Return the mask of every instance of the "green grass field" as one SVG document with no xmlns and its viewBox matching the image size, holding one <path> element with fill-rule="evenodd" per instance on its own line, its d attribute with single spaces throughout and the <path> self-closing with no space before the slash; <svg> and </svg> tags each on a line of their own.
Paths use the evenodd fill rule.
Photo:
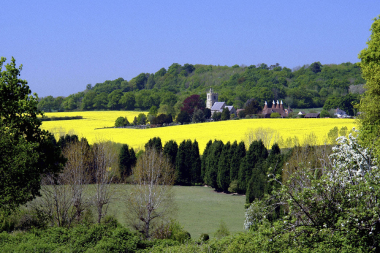
<svg viewBox="0 0 380 253">
<path fill-rule="evenodd" d="M 230 232 L 234 233 L 243 231 L 244 215 L 244 210 L 245 196 L 234 195 L 215 192 L 212 188 L 199 186 L 174 186 L 175 200 L 178 210 L 177 214 L 175 218 L 183 226 L 185 230 L 189 232 L 194 239 L 198 239 L 202 233 L 208 233 L 212 238 L 214 232 L 217 230 L 222 219 L 225 222 Z M 121 224 L 126 225 L 125 210 L 126 203 L 123 201 L 123 197 L 128 191 L 129 185 L 115 185 L 115 200 L 110 205 L 108 212 L 108 214 L 115 216 Z"/>
</svg>

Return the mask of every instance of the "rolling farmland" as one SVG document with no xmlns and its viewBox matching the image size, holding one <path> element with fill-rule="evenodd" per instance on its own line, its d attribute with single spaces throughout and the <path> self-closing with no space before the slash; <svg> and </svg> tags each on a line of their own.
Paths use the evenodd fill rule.
<svg viewBox="0 0 380 253">
<path fill-rule="evenodd" d="M 83 112 L 71 112 L 45 113 L 47 117 L 83 116 L 83 119 L 75 120 L 43 121 L 42 128 L 50 131 L 57 136 L 67 133 L 76 134 L 80 137 L 86 137 L 91 145 L 98 140 L 109 140 L 119 143 L 125 143 L 134 148 L 143 148 L 144 145 L 150 138 L 158 136 L 162 139 L 163 144 L 170 140 L 174 140 L 178 142 L 188 139 L 197 140 L 199 144 L 200 151 L 203 152 L 207 142 L 211 139 L 218 139 L 225 142 L 230 141 L 240 141 L 246 139 L 246 133 L 252 129 L 253 131 L 258 128 L 270 128 L 276 130 L 281 137 L 285 140 L 290 137 L 296 136 L 302 142 L 306 135 L 313 133 L 318 137 L 317 144 L 323 144 L 329 130 L 336 126 L 339 128 L 346 126 L 349 130 L 357 125 L 354 119 L 304 119 L 300 118 L 294 119 L 248 119 L 224 121 L 193 124 L 147 129 L 105 128 L 103 127 L 112 127 L 117 117 L 127 117 L 130 122 L 141 112 L 129 111 L 87 111 Z"/>
</svg>

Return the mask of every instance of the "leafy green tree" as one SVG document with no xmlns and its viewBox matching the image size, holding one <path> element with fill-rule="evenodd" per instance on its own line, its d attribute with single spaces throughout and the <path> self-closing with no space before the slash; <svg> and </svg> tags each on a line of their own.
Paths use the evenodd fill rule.
<svg viewBox="0 0 380 253">
<path fill-rule="evenodd" d="M 321 70 L 322 64 L 319 62 L 315 62 L 311 64 L 310 67 L 311 71 L 316 74 L 320 72 L 321 72 Z"/>
<path fill-rule="evenodd" d="M 258 102 L 258 101 L 253 98 L 252 98 L 248 100 L 247 101 L 244 106 L 245 113 L 248 114 L 257 114 L 260 110 L 261 112 L 262 108 Z"/>
<path fill-rule="evenodd" d="M 93 104 L 94 106 L 94 99 L 96 96 L 97 95 L 95 91 L 89 90 L 84 96 L 82 102 L 82 110 L 92 110 L 94 109 Z"/>
<path fill-rule="evenodd" d="M 228 108 L 227 107 L 223 109 L 221 116 L 221 120 L 226 120 L 230 119 L 230 112 Z"/>
<path fill-rule="evenodd" d="M 326 117 L 330 117 L 330 115 L 328 111 L 324 109 L 323 109 L 320 114 L 321 119 L 322 118 Z"/>
<path fill-rule="evenodd" d="M 121 127 L 130 125 L 129 121 L 128 121 L 127 117 L 118 117 L 115 122 L 115 127 Z"/>
<path fill-rule="evenodd" d="M 212 115 L 212 119 L 215 121 L 217 121 L 221 120 L 222 113 L 218 112 L 214 112 Z"/>
<path fill-rule="evenodd" d="M 210 119 L 211 117 L 211 110 L 209 108 L 205 108 L 203 111 L 204 113 L 205 119 Z"/>
<path fill-rule="evenodd" d="M 197 123 L 202 122 L 204 122 L 206 119 L 204 114 L 202 110 L 198 109 L 196 109 L 193 114 L 192 121 L 193 122 Z"/>
<path fill-rule="evenodd" d="M 123 108 L 127 110 L 133 110 L 135 105 L 135 95 L 131 92 L 127 92 L 123 94 L 123 95 L 120 99 L 119 103 L 122 107 Z"/>
<path fill-rule="evenodd" d="M 191 122 L 190 121 L 190 117 L 189 114 L 185 111 L 181 111 L 178 115 L 176 119 L 177 122 L 182 124 L 187 123 Z"/>
<path fill-rule="evenodd" d="M 104 109 L 106 109 L 108 104 L 108 96 L 106 92 L 103 92 L 99 94 L 93 99 L 94 104 L 93 105 L 94 108 L 99 110 Z"/>
<path fill-rule="evenodd" d="M 1 70 L 6 59 L 2 57 L 0 61 L 0 167 L 0 208 L 4 210 L 12 210 L 40 195 L 41 179 L 43 174 L 48 173 L 55 174 L 61 171 L 65 160 L 61 154 L 61 151 L 52 135 L 47 131 L 40 129 L 41 121 L 37 116 L 43 114 L 37 110 L 38 98 L 36 94 L 32 95 L 26 80 L 18 79 L 22 66 L 17 69 L 14 57 L 5 67 L 5 71 Z"/>
<path fill-rule="evenodd" d="M 149 110 L 148 116 L 149 115 L 157 116 L 158 112 L 158 108 L 156 106 L 152 106 Z"/>
<path fill-rule="evenodd" d="M 110 109 L 114 110 L 118 110 L 122 107 L 121 106 L 119 102 L 121 98 L 123 95 L 122 90 L 118 89 L 113 91 L 108 95 L 108 103 L 107 107 Z"/>
<path fill-rule="evenodd" d="M 147 116 L 143 113 L 140 113 L 137 118 L 137 124 L 141 125 L 145 125 L 147 120 Z"/>
</svg>

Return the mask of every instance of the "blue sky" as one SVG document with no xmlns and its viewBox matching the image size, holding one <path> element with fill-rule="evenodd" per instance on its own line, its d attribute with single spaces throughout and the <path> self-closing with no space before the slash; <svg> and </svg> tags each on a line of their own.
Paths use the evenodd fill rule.
<svg viewBox="0 0 380 253">
<path fill-rule="evenodd" d="M 122 77 L 129 80 L 141 73 L 154 73 L 163 67 L 167 68 L 173 63 L 179 63 L 225 65 L 243 64 L 248 65 L 263 63 L 270 65 L 277 63 L 290 68 L 319 61 L 323 64 L 350 62 L 358 62 L 358 54 L 365 46 L 370 34 L 369 30 L 374 18 L 380 14 L 380 0 L 359 1 L 355 0 L 287 1 L 196 1 L 69 1 L 37 1 L 5 1 L 0 4 L 0 55 L 10 60 L 12 56 L 16 58 L 16 64 L 23 64 L 21 78 L 27 80 L 32 91 L 43 97 L 48 95 L 65 96 L 84 90 L 87 84 L 93 84 Z"/>
</svg>

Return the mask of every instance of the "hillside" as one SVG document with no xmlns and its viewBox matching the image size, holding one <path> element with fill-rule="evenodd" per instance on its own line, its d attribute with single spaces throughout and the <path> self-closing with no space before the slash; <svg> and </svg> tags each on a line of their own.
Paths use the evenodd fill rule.
<svg viewBox="0 0 380 253">
<path fill-rule="evenodd" d="M 162 113 L 178 114 L 183 101 L 189 95 L 198 94 L 205 100 L 207 91 L 211 86 L 219 95 L 219 101 L 225 101 L 228 105 L 232 105 L 236 108 L 242 108 L 247 99 L 254 98 L 262 104 L 266 101 L 283 100 L 286 106 L 293 108 L 309 108 L 322 107 L 328 98 L 341 98 L 351 93 L 350 100 L 358 100 L 359 94 L 364 92 L 363 86 L 365 82 L 362 78 L 360 68 L 355 64 L 349 63 L 321 65 L 319 61 L 302 67 L 297 67 L 292 70 L 286 67 L 282 67 L 278 64 L 269 66 L 265 64 L 246 66 L 233 66 L 193 65 L 189 64 L 181 65 L 174 63 L 168 69 L 162 68 L 155 73 L 142 73 L 128 81 L 122 78 L 93 85 L 88 84 L 84 91 L 65 97 L 54 98 L 50 96 L 40 99 L 39 108 L 46 111 L 101 110 L 146 110 L 153 106 L 160 108 Z"/>
</svg>

